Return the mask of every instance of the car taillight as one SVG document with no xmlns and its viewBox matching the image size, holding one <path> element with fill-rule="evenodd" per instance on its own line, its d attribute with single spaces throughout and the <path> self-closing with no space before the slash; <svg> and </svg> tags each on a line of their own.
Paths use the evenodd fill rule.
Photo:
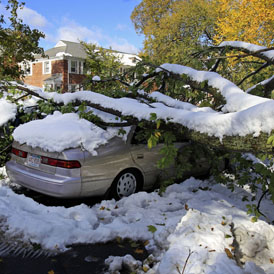
<svg viewBox="0 0 274 274">
<path fill-rule="evenodd" d="M 69 169 L 80 168 L 81 166 L 80 162 L 73 160 L 62 160 L 46 157 L 42 156 L 41 161 L 42 164 L 53 166 Z"/>
<path fill-rule="evenodd" d="M 17 156 L 23 158 L 27 158 L 27 154 L 29 153 L 26 152 L 12 147 L 12 153 Z"/>
</svg>

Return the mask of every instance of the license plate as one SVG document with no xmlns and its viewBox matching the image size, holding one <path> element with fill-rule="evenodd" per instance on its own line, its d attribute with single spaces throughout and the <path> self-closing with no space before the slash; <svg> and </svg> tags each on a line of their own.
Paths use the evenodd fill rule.
<svg viewBox="0 0 274 274">
<path fill-rule="evenodd" d="M 32 154 L 28 154 L 27 165 L 31 166 L 32 167 L 39 167 L 41 162 L 41 156 Z"/>
</svg>

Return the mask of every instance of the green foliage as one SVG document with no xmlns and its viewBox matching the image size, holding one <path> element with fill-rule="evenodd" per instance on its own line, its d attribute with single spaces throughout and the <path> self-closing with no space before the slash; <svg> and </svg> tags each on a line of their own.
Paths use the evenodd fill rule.
<svg viewBox="0 0 274 274">
<path fill-rule="evenodd" d="M 251 219 L 252 222 L 256 222 L 261 215 L 258 210 L 256 205 L 254 204 L 247 204 L 246 206 L 247 210 L 247 214 L 252 215 L 250 214 L 254 215 Z"/>
<path fill-rule="evenodd" d="M 148 227 L 148 231 L 153 232 L 151 233 L 155 233 L 157 230 L 158 229 L 154 226 L 152 225 L 148 225 L 150 226 L 146 226 Z"/>
<path fill-rule="evenodd" d="M 244 202 L 248 202 L 247 206 L 247 214 L 253 214 L 252 221 L 256 221 L 263 213 L 259 209 L 260 204 L 252 204 L 255 200 L 258 195 L 261 195 L 261 200 L 265 194 L 269 194 L 271 200 L 274 204 L 274 175 L 273 171 L 274 161 L 272 154 L 262 154 L 250 157 L 250 155 L 239 153 L 229 153 L 230 161 L 230 166 L 229 170 L 226 170 L 221 173 L 215 172 L 215 177 L 216 181 L 226 185 L 234 192 L 235 186 L 244 187 L 248 185 L 252 193 L 252 198 L 249 200 L 247 196 L 243 196 L 242 201 Z"/>
<path fill-rule="evenodd" d="M 39 103 L 38 104 L 40 112 L 46 114 L 46 115 L 51 114 L 56 110 L 57 110 L 57 108 L 55 104 L 50 100 L 46 101 L 41 100 L 37 102 Z"/>
<path fill-rule="evenodd" d="M 157 163 L 158 168 L 163 169 L 170 166 L 175 163 L 176 158 L 178 149 L 175 147 L 174 143 L 176 139 L 174 133 L 173 133 L 169 131 L 166 131 L 161 135 L 165 145 L 160 150 L 160 154 L 163 156 Z"/>
<path fill-rule="evenodd" d="M 274 135 L 273 135 L 269 137 L 267 141 L 268 146 L 269 145 L 272 145 L 274 148 Z"/>
<path fill-rule="evenodd" d="M 22 19 L 18 18 L 18 10 L 23 8 L 24 4 L 19 2 L 15 0 L 8 0 L 8 3 L 6 7 L 7 12 L 9 12 L 9 16 L 1 15 L 0 22 L 0 45 L 1 49 L 0 62 L 0 80 L 8 80 L 21 77 L 23 74 L 23 72 L 17 63 L 23 62 L 27 60 L 34 61 L 34 54 L 43 54 L 43 49 L 38 45 L 39 39 L 44 37 L 43 33 L 36 29 L 32 29 L 27 25 L 23 23 Z"/>
<path fill-rule="evenodd" d="M 115 55 L 113 50 L 109 49 L 105 49 L 94 44 L 82 42 L 81 43 L 85 50 L 87 54 L 87 58 L 85 64 L 85 71 L 87 79 L 84 83 L 85 89 L 87 89 L 98 92 L 108 94 L 108 92 L 112 92 L 116 90 L 120 90 L 121 86 L 120 82 L 113 79 L 113 81 L 103 81 L 105 80 L 114 77 L 116 78 L 119 74 L 119 69 L 121 68 L 122 64 L 120 60 L 118 55 Z M 99 76 L 102 81 L 94 81 L 91 79 L 95 76 Z"/>
<path fill-rule="evenodd" d="M 14 127 L 9 123 L 5 125 L 5 127 L 0 128 L 0 167 L 4 166 L 7 160 L 8 162 L 9 158 L 9 153 L 11 149 L 11 147 L 10 147 L 13 140 L 12 135 L 11 135 L 14 129 Z"/>
</svg>

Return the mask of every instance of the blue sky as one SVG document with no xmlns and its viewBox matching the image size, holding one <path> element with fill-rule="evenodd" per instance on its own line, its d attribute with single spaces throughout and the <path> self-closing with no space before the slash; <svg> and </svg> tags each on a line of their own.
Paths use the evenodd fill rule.
<svg viewBox="0 0 274 274">
<path fill-rule="evenodd" d="M 131 21 L 130 16 L 135 6 L 139 4 L 142 0 L 78 0 L 74 1 L 66 0 L 25 0 L 25 6 L 24 10 L 20 12 L 20 16 L 23 18 L 24 22 L 28 24 L 33 28 L 37 28 L 46 34 L 46 39 L 41 40 L 41 46 L 47 49 L 53 47 L 59 39 L 74 41 L 82 40 L 89 42 L 96 43 L 104 47 L 111 47 L 114 49 L 127 52 L 138 52 L 142 47 L 143 37 L 137 34 Z M 1 1 L 4 6 L 6 1 Z"/>
</svg>

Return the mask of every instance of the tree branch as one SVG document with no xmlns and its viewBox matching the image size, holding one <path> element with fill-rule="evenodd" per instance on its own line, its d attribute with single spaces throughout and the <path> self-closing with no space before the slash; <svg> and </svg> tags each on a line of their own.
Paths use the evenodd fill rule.
<svg viewBox="0 0 274 274">
<path fill-rule="evenodd" d="M 221 59 L 217 59 L 217 60 L 215 64 L 209 71 L 213 72 L 217 72 L 216 71 L 221 62 Z M 225 52 L 224 51 L 224 50 L 225 49 L 221 50 L 221 53 Z"/>
<path fill-rule="evenodd" d="M 264 191 L 259 200 L 256 208 L 259 213 L 263 216 L 264 216 L 268 223 L 271 224 L 271 223 L 268 217 L 260 211 L 260 206 L 261 202 L 264 197 L 269 191 L 269 189 L 268 189 Z"/>
<path fill-rule="evenodd" d="M 271 98 L 271 94 L 274 89 L 274 74 L 272 77 L 259 83 L 252 87 L 248 89 L 247 90 L 248 93 L 253 94 L 260 93 L 262 97 Z"/>
<path fill-rule="evenodd" d="M 265 64 L 264 64 L 256 70 L 247 75 L 238 83 L 236 84 L 239 85 L 240 85 L 246 80 L 252 76 L 258 73 L 263 69 L 269 66 L 270 64 L 266 62 Z"/>
<path fill-rule="evenodd" d="M 244 58 L 249 56 L 253 56 L 264 60 L 268 63 L 273 65 L 274 63 L 274 59 L 272 59 L 263 54 L 265 52 L 269 51 L 274 50 L 274 47 L 262 49 L 256 51 L 252 51 L 243 47 L 238 46 L 226 45 L 224 46 L 222 46 L 212 47 L 208 49 L 217 50 L 222 49 L 224 48 L 230 50 L 236 50 L 244 52 L 244 54 L 239 54 L 227 56 L 220 56 L 210 59 L 220 59 L 235 58 L 239 59 Z"/>
</svg>

